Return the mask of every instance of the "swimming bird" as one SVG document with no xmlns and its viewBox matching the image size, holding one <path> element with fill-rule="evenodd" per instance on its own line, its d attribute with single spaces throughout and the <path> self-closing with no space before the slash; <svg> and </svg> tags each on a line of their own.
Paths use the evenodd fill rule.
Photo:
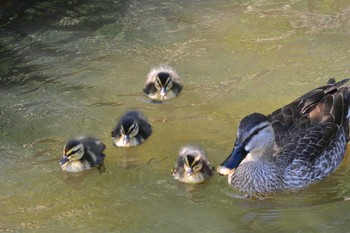
<svg viewBox="0 0 350 233">
<path fill-rule="evenodd" d="M 175 70 L 171 67 L 167 65 L 160 65 L 160 66 L 152 68 L 148 74 L 145 86 L 143 90 L 146 95 L 150 98 L 154 100 L 161 101 L 172 98 L 177 97 L 183 88 L 183 85 L 179 76 Z"/>
<path fill-rule="evenodd" d="M 99 140 L 93 137 L 78 137 L 67 142 L 63 149 L 63 157 L 59 163 L 62 170 L 69 172 L 79 172 L 96 167 L 100 168 L 103 164 L 105 156 L 103 152 L 105 149 L 105 145 Z"/>
<path fill-rule="evenodd" d="M 266 116 L 259 113 L 253 113 L 243 118 L 239 125 L 236 139 L 233 150 L 224 162 L 217 168 L 217 172 L 222 175 L 228 175 L 228 183 L 242 192 L 247 197 L 263 197 L 264 195 L 284 190 L 293 190 L 303 188 L 326 177 L 336 169 L 343 160 L 347 143 L 349 139 L 349 99 L 350 87 L 345 84 L 349 79 L 335 82 L 332 78 L 327 84 L 310 91 L 283 107 Z"/>
<path fill-rule="evenodd" d="M 146 118 L 141 112 L 132 110 L 127 112 L 123 115 L 121 117 L 119 121 L 116 126 L 111 133 L 113 140 L 114 145 L 118 147 L 127 147 L 136 146 L 140 144 L 150 136 L 152 132 L 152 127 L 148 122 Z"/>
<path fill-rule="evenodd" d="M 186 146 L 181 149 L 179 153 L 178 159 L 175 165 L 174 169 L 172 169 L 172 173 L 173 177 L 181 182 L 195 184 L 202 183 L 209 178 L 212 174 L 213 168 L 211 164 L 208 160 L 203 150 L 197 147 L 193 146 Z"/>
</svg>

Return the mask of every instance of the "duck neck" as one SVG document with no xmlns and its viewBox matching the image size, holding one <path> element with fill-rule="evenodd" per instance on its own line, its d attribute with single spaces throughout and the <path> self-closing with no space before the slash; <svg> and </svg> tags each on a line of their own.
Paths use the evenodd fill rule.
<svg viewBox="0 0 350 233">
<path fill-rule="evenodd" d="M 234 186 L 239 189 L 242 193 L 250 195 L 254 195 L 256 193 L 267 193 L 275 191 L 282 189 L 283 185 L 282 178 L 282 172 L 280 168 L 275 164 L 273 157 L 273 147 L 266 147 L 260 149 L 256 148 L 248 153 L 246 157 L 239 166 L 234 173 L 229 176 L 229 182 Z"/>
</svg>

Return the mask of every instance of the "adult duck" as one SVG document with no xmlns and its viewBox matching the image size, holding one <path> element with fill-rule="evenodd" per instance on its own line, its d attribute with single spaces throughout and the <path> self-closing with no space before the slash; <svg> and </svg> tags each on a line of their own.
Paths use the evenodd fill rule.
<svg viewBox="0 0 350 233">
<path fill-rule="evenodd" d="M 239 125 L 233 151 L 223 163 L 217 168 L 217 172 L 222 175 L 228 175 L 228 183 L 242 192 L 245 196 L 250 197 L 254 196 L 259 197 L 268 193 L 303 188 L 326 177 L 336 169 L 343 160 L 349 135 L 349 99 L 350 87 L 345 84 L 349 79 L 336 82 L 332 78 L 327 84 L 310 91 L 287 105 L 266 116 L 259 113 L 253 113 L 243 118 Z"/>
</svg>

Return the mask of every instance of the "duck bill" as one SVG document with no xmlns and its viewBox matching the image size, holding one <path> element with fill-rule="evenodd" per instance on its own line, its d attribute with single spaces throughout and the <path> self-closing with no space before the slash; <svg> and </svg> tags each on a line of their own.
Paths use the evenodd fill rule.
<svg viewBox="0 0 350 233">
<path fill-rule="evenodd" d="M 124 135 L 123 140 L 123 144 L 126 145 L 129 143 L 130 139 L 131 138 L 127 135 Z"/>
<path fill-rule="evenodd" d="M 244 148 L 244 146 L 242 145 L 236 145 L 231 153 L 221 165 L 217 168 L 217 172 L 221 175 L 227 175 L 232 174 L 246 156 L 248 153 Z"/>
<path fill-rule="evenodd" d="M 185 172 L 187 173 L 185 173 L 187 177 L 188 177 L 192 176 L 193 172 L 193 170 L 191 169 L 187 171 Z"/>
<path fill-rule="evenodd" d="M 163 98 L 167 95 L 167 91 L 165 87 L 161 87 L 160 92 L 161 97 Z"/>
<path fill-rule="evenodd" d="M 66 156 L 62 158 L 59 163 L 61 164 L 59 165 L 63 165 L 68 162 L 68 156 L 67 158 Z"/>
</svg>

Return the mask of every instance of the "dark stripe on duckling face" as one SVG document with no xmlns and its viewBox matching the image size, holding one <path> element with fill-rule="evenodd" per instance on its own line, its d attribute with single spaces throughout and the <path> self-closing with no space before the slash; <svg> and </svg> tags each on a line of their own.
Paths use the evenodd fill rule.
<svg viewBox="0 0 350 233">
<path fill-rule="evenodd" d="M 202 168 L 202 165 L 200 156 L 194 157 L 192 156 L 194 155 L 186 155 L 185 157 L 185 161 L 184 168 L 186 172 L 187 175 L 189 176 L 198 171 Z"/>
<path fill-rule="evenodd" d="M 172 88 L 172 81 L 169 73 L 165 72 L 159 72 L 156 78 L 155 86 L 160 92 L 161 96 L 166 96 L 168 91 Z"/>
<path fill-rule="evenodd" d="M 66 145 L 64 147 L 63 152 L 65 155 L 69 153 L 69 152 L 80 144 L 81 143 L 77 140 L 73 139 L 73 140 L 68 141 Z"/>
<path fill-rule="evenodd" d="M 120 132 L 123 137 L 123 142 L 124 144 L 128 144 L 131 138 L 136 137 L 139 131 L 139 129 L 138 125 L 136 121 L 133 121 L 131 125 L 129 124 L 132 122 L 128 121 L 127 122 L 123 122 L 123 124 L 121 126 Z"/>
<path fill-rule="evenodd" d="M 79 147 L 77 148 L 73 148 L 66 153 L 66 154 L 64 155 L 69 156 L 78 152 L 83 148 Z"/>
<path fill-rule="evenodd" d="M 82 158 L 84 154 L 84 145 L 77 141 L 73 141 L 73 142 L 66 143 L 68 144 L 64 147 L 64 150 L 63 159 L 60 161 L 62 165 L 68 161 L 78 160 Z"/>
</svg>

